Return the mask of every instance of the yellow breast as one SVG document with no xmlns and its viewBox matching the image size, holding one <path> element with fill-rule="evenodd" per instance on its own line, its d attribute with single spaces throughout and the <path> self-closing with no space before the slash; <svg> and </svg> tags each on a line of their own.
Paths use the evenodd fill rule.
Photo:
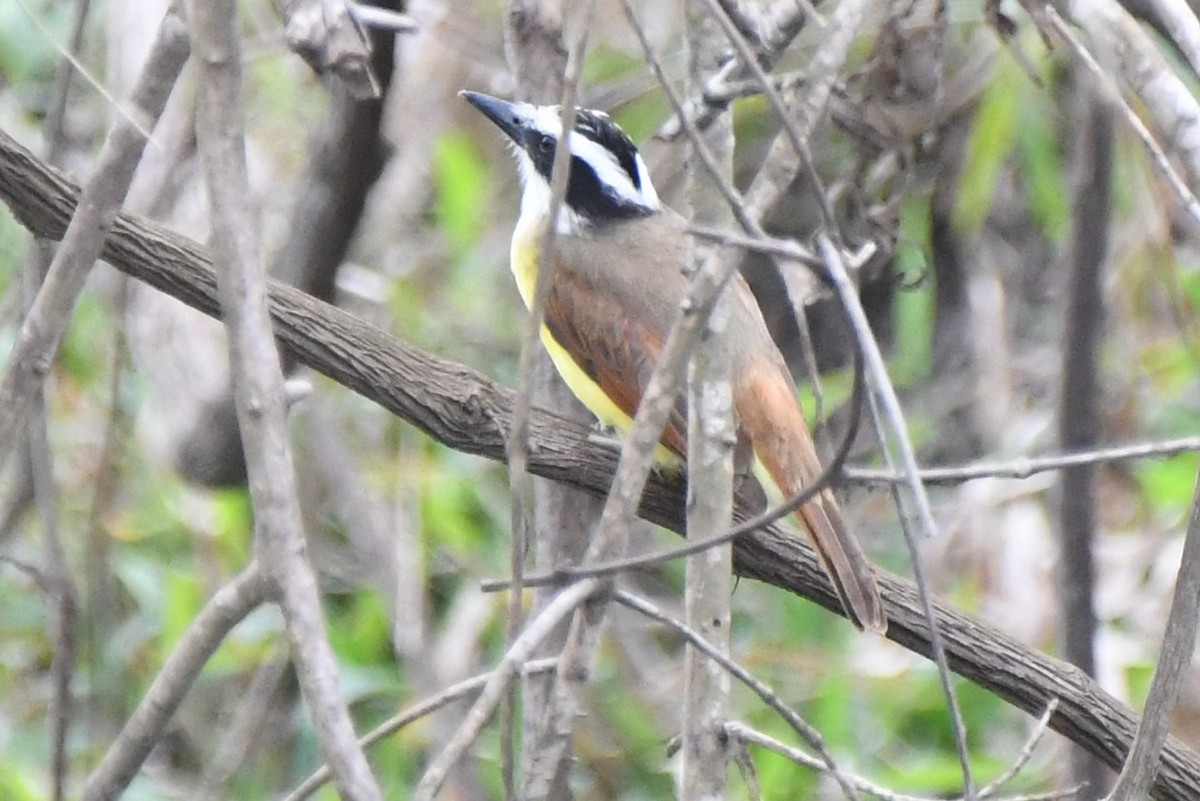
<svg viewBox="0 0 1200 801">
<path fill-rule="evenodd" d="M 547 327 L 543 325 L 540 331 L 540 338 L 560 376 L 572 392 L 602 424 L 616 429 L 626 434 L 632 426 L 632 419 L 614 403 L 595 381 L 578 365 L 565 348 L 556 341 Z M 513 235 L 510 256 L 510 266 L 516 280 L 519 292 L 528 309 L 532 305 L 537 281 L 537 254 L 541 240 L 541 225 L 528 223 L 523 214 Z M 679 457 L 660 444 L 655 450 L 655 460 L 662 465 L 680 465 Z"/>
</svg>

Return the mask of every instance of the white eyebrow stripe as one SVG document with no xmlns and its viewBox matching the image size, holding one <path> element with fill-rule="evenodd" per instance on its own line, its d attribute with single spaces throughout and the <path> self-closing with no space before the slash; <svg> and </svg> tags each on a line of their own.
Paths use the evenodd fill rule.
<svg viewBox="0 0 1200 801">
<path fill-rule="evenodd" d="M 661 202 L 650 180 L 648 170 L 640 154 L 635 154 L 635 163 L 641 185 L 639 189 L 611 151 L 578 131 L 573 131 L 570 138 L 571 152 L 592 167 L 602 185 L 610 188 L 621 199 L 655 210 L 661 209 Z M 538 131 L 555 137 L 556 141 L 561 141 L 561 119 L 559 106 L 533 106 L 522 102 L 519 111 L 528 115 L 531 126 Z"/>
<path fill-rule="evenodd" d="M 622 199 L 644 204 L 643 194 L 634 185 L 631 178 L 619 164 L 615 156 L 606 148 L 576 131 L 570 138 L 570 147 L 573 155 L 578 157 L 592 167 L 602 185 L 610 188 Z"/>
<path fill-rule="evenodd" d="M 638 151 L 635 155 L 635 163 L 640 182 L 644 205 L 654 209 L 661 209 L 661 202 L 650 178 L 648 169 L 640 153 Z"/>
<path fill-rule="evenodd" d="M 522 102 L 522 111 L 529 114 L 532 126 L 537 130 L 552 135 L 557 139 L 561 131 L 561 110 L 559 106 L 533 106 Z"/>
</svg>

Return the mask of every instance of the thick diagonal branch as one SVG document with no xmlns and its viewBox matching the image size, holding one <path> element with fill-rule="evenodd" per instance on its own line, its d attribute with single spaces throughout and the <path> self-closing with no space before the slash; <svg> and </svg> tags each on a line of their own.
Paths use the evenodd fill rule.
<svg viewBox="0 0 1200 801">
<path fill-rule="evenodd" d="M 388 409 L 447 446 L 495 460 L 503 460 L 513 393 L 470 368 L 440 359 L 293 288 L 271 284 L 271 310 L 277 338 L 304 363 Z M 983 623 L 940 603 L 934 606 L 951 669 L 1033 715 L 1039 715 L 1053 697 L 1060 700 L 1050 726 L 1116 768 L 1121 765 L 1136 726 L 1137 716 L 1078 670 L 1024 646 Z M 199 244 L 132 215 L 118 217 L 103 256 L 119 269 L 211 315 L 217 315 L 216 289 L 207 253 Z M 0 196 L 22 224 L 41 237 L 60 238 L 79 195 L 77 187 L 0 131 Z M 596 495 L 606 494 L 616 466 L 616 452 L 589 439 L 589 429 L 535 409 L 530 421 L 530 470 L 535 473 Z M 799 537 L 773 528 L 739 539 L 735 545 L 735 573 L 798 594 L 838 614 L 840 605 L 809 546 Z M 882 573 L 878 576 L 889 622 L 887 637 L 918 654 L 929 655 L 929 635 L 914 587 L 907 581 Z M 1166 801 L 1187 801 L 1200 783 L 1200 757 L 1176 740 L 1168 739 L 1153 793 Z M 675 531 L 683 530 L 683 484 L 653 474 L 641 502 L 641 516 Z"/>
</svg>

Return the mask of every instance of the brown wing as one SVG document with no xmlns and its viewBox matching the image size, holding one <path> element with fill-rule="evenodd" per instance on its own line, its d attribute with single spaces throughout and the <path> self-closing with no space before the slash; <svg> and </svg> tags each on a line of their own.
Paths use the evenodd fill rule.
<svg viewBox="0 0 1200 801">
<path fill-rule="evenodd" d="M 545 324 L 552 336 L 570 355 L 583 372 L 630 418 L 634 416 L 662 348 L 666 329 L 671 321 L 645 319 L 627 304 L 622 303 L 613 292 L 575 272 L 561 266 L 555 272 L 545 311 Z M 662 434 L 661 443 L 681 457 L 686 453 L 686 409 L 681 396 Z"/>
</svg>

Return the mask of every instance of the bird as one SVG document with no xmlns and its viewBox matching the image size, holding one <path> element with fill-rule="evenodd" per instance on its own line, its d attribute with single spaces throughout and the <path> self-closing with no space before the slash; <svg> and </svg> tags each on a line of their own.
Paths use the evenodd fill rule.
<svg viewBox="0 0 1200 801">
<path fill-rule="evenodd" d="M 603 425 L 627 433 L 690 282 L 683 272 L 691 253 L 686 218 L 662 204 L 634 141 L 603 111 L 578 108 L 569 141 L 570 157 L 567 187 L 555 221 L 554 265 L 546 298 L 540 337 L 564 383 Z M 799 493 L 821 473 L 821 464 L 789 370 L 744 279 L 736 274 L 730 284 L 733 296 L 727 334 L 732 356 L 732 386 L 737 429 L 736 461 L 743 472 L 753 457 L 785 498 Z M 550 214 L 552 165 L 562 136 L 561 107 L 509 101 L 472 90 L 459 94 L 506 135 L 516 158 L 522 186 L 520 209 L 511 241 L 510 266 L 525 305 L 532 306 L 537 283 L 539 252 Z M 861 629 L 884 633 L 887 621 L 872 567 L 846 525 L 835 495 L 827 487 L 796 511 L 851 622 Z M 687 453 L 686 407 L 681 396 L 661 436 L 655 459 L 664 466 L 681 468 Z"/>
</svg>

